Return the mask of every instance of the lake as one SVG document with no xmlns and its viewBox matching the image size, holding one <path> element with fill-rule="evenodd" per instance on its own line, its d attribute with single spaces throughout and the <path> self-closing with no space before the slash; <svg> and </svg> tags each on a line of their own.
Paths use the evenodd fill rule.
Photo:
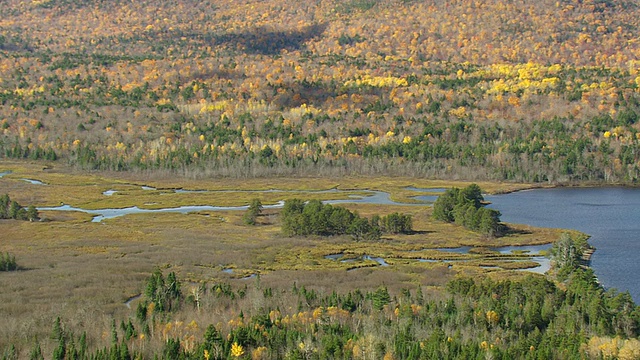
<svg viewBox="0 0 640 360">
<path fill-rule="evenodd" d="M 589 242 L 598 249 L 591 258 L 591 265 L 604 288 L 615 288 L 621 291 L 629 291 L 635 302 L 640 302 L 640 230 L 640 189 L 624 188 L 556 188 L 530 190 L 501 195 L 485 196 L 492 203 L 490 207 L 500 210 L 502 222 L 528 224 L 533 226 L 574 229 L 591 235 Z"/>
</svg>

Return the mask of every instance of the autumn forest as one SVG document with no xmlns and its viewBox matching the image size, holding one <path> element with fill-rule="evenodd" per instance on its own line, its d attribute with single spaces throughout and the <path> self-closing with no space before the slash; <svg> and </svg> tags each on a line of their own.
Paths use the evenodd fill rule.
<svg viewBox="0 0 640 360">
<path fill-rule="evenodd" d="M 0 157 L 58 160 L 85 169 L 175 171 L 192 175 L 257 176 L 267 174 L 343 173 L 393 174 L 536 182 L 596 181 L 635 182 L 638 176 L 638 115 L 640 111 L 638 47 L 638 3 L 597 0 L 579 1 L 397 1 L 367 0 L 299 2 L 163 1 L 122 2 L 57 0 L 22 2 L 9 0 L 0 8 Z"/>
</svg>

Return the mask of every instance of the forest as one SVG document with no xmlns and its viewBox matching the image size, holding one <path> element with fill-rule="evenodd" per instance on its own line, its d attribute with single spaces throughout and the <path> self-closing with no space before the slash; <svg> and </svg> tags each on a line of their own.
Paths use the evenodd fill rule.
<svg viewBox="0 0 640 360">
<path fill-rule="evenodd" d="M 438 1 L 382 0 L 320 1 L 305 5 L 283 0 L 265 2 L 205 1 L 176 1 L 106 2 L 94 0 L 7 0 L 0 11 L 0 156 L 13 159 L 38 159 L 61 162 L 86 170 L 150 171 L 198 176 L 250 177 L 272 175 L 337 174 L 396 175 L 554 183 L 585 182 L 634 184 L 638 177 L 638 155 L 640 99 L 638 5 L 637 1 L 576 0 L 511 2 L 499 0 L 442 2 Z"/>
</svg>

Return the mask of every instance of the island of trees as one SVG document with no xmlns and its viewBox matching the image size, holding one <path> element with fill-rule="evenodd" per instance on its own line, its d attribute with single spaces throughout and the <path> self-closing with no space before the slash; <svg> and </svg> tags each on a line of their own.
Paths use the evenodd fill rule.
<svg viewBox="0 0 640 360">
<path fill-rule="evenodd" d="M 484 208 L 482 191 L 477 184 L 472 184 L 462 189 L 455 188 L 447 189 L 443 195 L 439 196 L 434 204 L 433 217 L 438 220 L 456 223 L 472 230 L 477 231 L 489 236 L 500 236 L 506 230 L 504 225 L 500 221 L 500 212 L 494 209 Z"/>
<path fill-rule="evenodd" d="M 397 212 L 381 217 L 376 215 L 369 219 L 360 216 L 343 207 L 324 204 L 318 200 L 312 200 L 305 202 L 299 199 L 286 200 L 281 214 L 282 232 L 286 235 L 338 235 L 347 234 L 351 235 L 357 240 L 378 240 L 382 233 L 408 233 L 412 231 L 411 217 Z"/>
</svg>

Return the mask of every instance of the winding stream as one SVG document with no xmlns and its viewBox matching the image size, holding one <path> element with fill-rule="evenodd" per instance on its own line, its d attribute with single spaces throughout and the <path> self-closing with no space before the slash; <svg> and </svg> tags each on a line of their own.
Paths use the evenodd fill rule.
<svg viewBox="0 0 640 360">
<path fill-rule="evenodd" d="M 499 261 L 514 261 L 518 262 L 525 261 L 531 261 L 537 263 L 538 267 L 519 269 L 519 271 L 524 271 L 542 274 L 546 273 L 550 268 L 550 260 L 546 257 L 542 255 L 550 249 L 551 245 L 546 243 L 546 245 L 528 246 L 509 246 L 493 248 L 489 248 L 488 250 L 504 255 L 517 255 L 525 257 L 515 259 L 506 257 L 493 259 Z M 337 253 L 324 256 L 325 259 L 347 263 L 370 261 L 375 261 L 381 266 L 390 266 L 384 258 L 368 255 L 364 255 L 352 257 L 342 253 Z M 456 263 L 463 263 L 476 260 L 482 260 L 482 258 L 467 258 L 435 259 L 419 258 L 414 260 L 419 262 L 442 263 L 451 266 Z M 445 254 L 460 254 L 467 255 L 472 254 L 472 247 L 465 246 L 454 248 L 445 248 L 423 249 L 424 250 L 436 250 Z M 500 268 L 499 264 L 494 266 L 479 266 L 488 269 L 495 268 Z"/>
<path fill-rule="evenodd" d="M 155 209 L 146 209 L 136 206 L 124 208 L 111 208 L 90 210 L 63 204 L 55 207 L 42 207 L 37 209 L 41 211 L 76 211 L 86 213 L 93 216 L 92 222 L 100 222 L 104 220 L 132 214 L 180 213 L 184 214 L 207 211 L 245 211 L 249 206 L 227 206 L 197 205 Z M 429 205 L 438 198 L 432 193 L 441 193 L 446 190 L 441 188 L 425 189 L 409 187 L 404 190 L 427 193 L 431 195 L 419 195 L 412 197 L 422 202 L 421 204 L 411 204 L 396 202 L 390 199 L 390 194 L 382 191 L 362 190 L 366 195 L 358 195 L 350 194 L 348 198 L 322 201 L 327 204 L 339 204 L 358 203 L 384 205 L 424 206 Z M 538 267 L 523 270 L 541 273 L 546 272 L 549 268 L 549 260 L 540 255 L 540 251 L 545 250 L 549 247 L 537 247 L 510 247 L 489 249 L 502 254 L 509 254 L 515 251 L 528 254 L 526 259 L 539 263 Z M 168 189 L 159 191 L 178 194 L 191 193 L 223 192 L 228 193 L 248 192 L 253 193 L 299 193 L 302 191 L 272 189 L 268 190 L 242 190 L 238 191 L 228 190 L 213 191 L 207 190 L 196 190 Z M 385 259 L 370 255 L 364 255 L 357 258 L 351 258 L 339 261 L 344 262 L 373 261 L 384 267 L 389 266 Z M 441 252 L 460 254 L 470 254 L 471 247 L 461 247 L 446 249 L 435 249 Z M 335 189 L 312 191 L 304 191 L 310 193 L 333 193 L 337 194 L 354 192 L 351 190 L 341 190 Z M 469 259 L 434 260 L 428 259 L 417 259 L 417 261 L 432 262 L 443 262 L 450 265 L 455 262 L 468 261 Z M 267 209 L 281 208 L 284 204 L 284 200 L 277 203 L 263 206 Z M 103 196 L 114 196 L 118 190 L 108 190 L 103 192 Z M 338 260 L 345 254 L 336 254 L 325 257 L 329 259 Z M 142 185 L 143 190 L 149 191 L 158 189 Z"/>
<path fill-rule="evenodd" d="M 248 209 L 248 205 L 240 206 L 221 206 L 201 205 L 183 206 L 171 208 L 150 209 L 140 208 L 136 206 L 124 208 L 85 209 L 64 204 L 56 207 L 39 207 L 37 211 L 77 211 L 93 215 L 92 222 L 100 222 L 104 220 L 132 214 L 161 213 L 179 213 L 184 214 L 203 211 L 240 211 Z M 349 199 L 339 199 L 322 201 L 326 204 L 339 204 L 358 203 L 382 205 L 404 205 L 408 206 L 425 205 L 423 204 L 408 204 L 392 201 L 390 198 L 390 194 L 383 191 L 359 190 L 368 194 L 367 196 L 355 195 L 349 195 Z M 243 191 L 224 190 L 220 191 L 196 190 L 179 190 L 168 190 L 175 193 L 184 193 L 197 192 L 201 193 L 210 192 L 222 192 L 235 193 L 239 192 L 266 193 L 280 192 L 299 193 L 303 192 L 314 193 L 350 193 L 354 190 L 343 190 L 335 189 L 316 191 L 299 191 L 273 190 L 255 191 L 251 190 Z M 265 205 L 262 208 L 269 209 L 282 208 L 285 202 L 280 200 L 277 204 Z M 115 190 L 108 190 L 102 193 L 106 196 L 112 196 L 118 192 Z"/>
</svg>

